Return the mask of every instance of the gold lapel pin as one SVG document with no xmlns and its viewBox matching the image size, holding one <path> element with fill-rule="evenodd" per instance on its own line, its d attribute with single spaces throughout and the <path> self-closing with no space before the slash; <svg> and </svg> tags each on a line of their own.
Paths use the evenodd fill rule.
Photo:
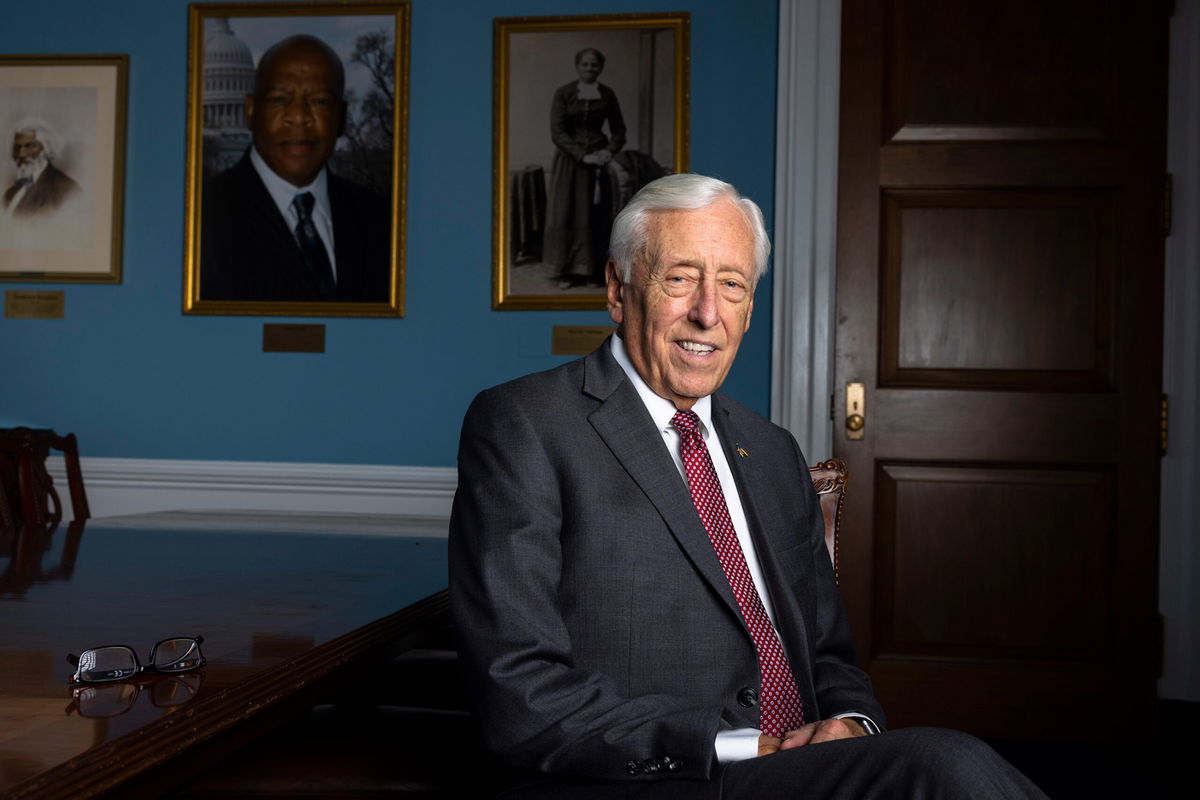
<svg viewBox="0 0 1200 800">
<path fill-rule="evenodd" d="M 744 458 L 749 457 L 749 453 L 739 444 L 735 443 L 735 447 L 740 457 Z"/>
</svg>

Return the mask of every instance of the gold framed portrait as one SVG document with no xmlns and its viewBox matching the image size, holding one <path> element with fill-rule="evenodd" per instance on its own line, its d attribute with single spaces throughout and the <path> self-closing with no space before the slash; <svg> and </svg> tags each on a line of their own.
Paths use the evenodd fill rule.
<svg viewBox="0 0 1200 800">
<path fill-rule="evenodd" d="M 122 233 L 128 55 L 5 55 L 0 57 L 0 127 L 8 157 L 0 161 L 0 281 L 120 283 L 122 268 Z"/>
<path fill-rule="evenodd" d="M 184 313 L 192 314 L 351 317 L 402 317 L 404 313 L 405 216 L 410 6 L 405 0 L 366 0 L 362 2 L 196 3 L 189 5 Z"/>
<path fill-rule="evenodd" d="M 603 273 L 612 218 L 641 186 L 661 175 L 688 170 L 689 35 L 690 15 L 686 12 L 578 16 L 500 18 L 494 19 L 493 309 L 604 309 L 606 303 Z"/>
</svg>

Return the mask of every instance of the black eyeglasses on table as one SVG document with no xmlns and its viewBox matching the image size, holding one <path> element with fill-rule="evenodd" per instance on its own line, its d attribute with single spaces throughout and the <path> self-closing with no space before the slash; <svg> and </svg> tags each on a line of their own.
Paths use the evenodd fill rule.
<svg viewBox="0 0 1200 800">
<path fill-rule="evenodd" d="M 122 680 L 146 673 L 176 673 L 196 669 L 205 665 L 206 661 L 200 649 L 203 636 L 190 637 L 175 637 L 162 640 L 151 650 L 147 665 L 143 666 L 132 648 L 122 645 L 112 645 L 88 649 L 78 656 L 69 653 L 67 660 L 76 667 L 76 672 L 70 678 L 71 683 L 99 683 Z"/>
</svg>

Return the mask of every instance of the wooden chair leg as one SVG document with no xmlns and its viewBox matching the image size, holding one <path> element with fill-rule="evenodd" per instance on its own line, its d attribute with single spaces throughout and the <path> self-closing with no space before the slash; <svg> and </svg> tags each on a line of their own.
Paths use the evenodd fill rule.
<svg viewBox="0 0 1200 800">
<path fill-rule="evenodd" d="M 46 516 L 39 501 L 34 466 L 34 456 L 32 447 L 28 447 L 19 455 L 18 473 L 22 522 L 27 532 L 38 529 Z"/>
</svg>

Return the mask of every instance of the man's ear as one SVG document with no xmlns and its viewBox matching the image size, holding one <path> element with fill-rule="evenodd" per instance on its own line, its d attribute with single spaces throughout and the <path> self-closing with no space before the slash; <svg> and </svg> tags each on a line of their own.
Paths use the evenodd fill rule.
<svg viewBox="0 0 1200 800">
<path fill-rule="evenodd" d="M 607 306 L 610 317 L 614 323 L 620 325 L 623 318 L 623 299 L 622 294 L 623 284 L 621 277 L 620 268 L 612 258 L 607 261 L 605 269 L 607 293 Z"/>
<path fill-rule="evenodd" d="M 244 98 L 244 112 L 247 124 L 253 130 L 253 122 L 252 122 L 254 110 L 254 95 L 252 94 L 246 94 Z"/>
</svg>

